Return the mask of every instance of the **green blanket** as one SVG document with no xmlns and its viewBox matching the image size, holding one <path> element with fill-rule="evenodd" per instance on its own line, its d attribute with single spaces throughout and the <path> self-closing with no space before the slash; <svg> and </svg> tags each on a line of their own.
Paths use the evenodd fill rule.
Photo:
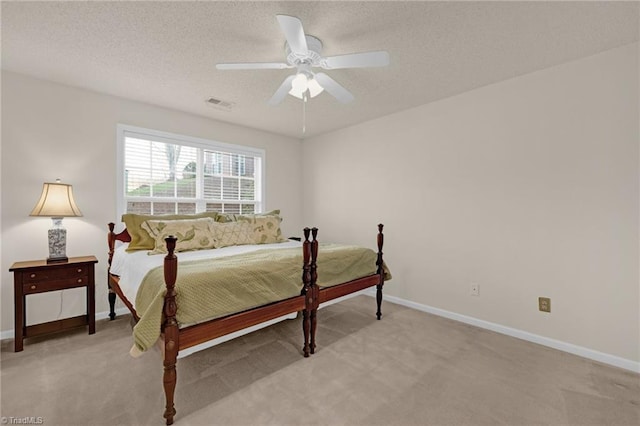
<svg viewBox="0 0 640 426">
<path fill-rule="evenodd" d="M 180 326 L 198 323 L 300 295 L 302 287 L 302 248 L 286 249 L 265 249 L 249 253 L 213 259 L 179 262 L 176 285 L 177 321 Z M 334 245 L 320 245 L 318 257 L 318 286 L 328 287 L 376 273 L 376 253 L 372 250 L 354 246 Z M 136 296 L 136 310 L 140 318 L 133 331 L 135 346 L 139 351 L 145 351 L 155 343 L 160 334 L 164 296 L 166 292 L 162 266 L 153 269 L 145 276 Z"/>
</svg>

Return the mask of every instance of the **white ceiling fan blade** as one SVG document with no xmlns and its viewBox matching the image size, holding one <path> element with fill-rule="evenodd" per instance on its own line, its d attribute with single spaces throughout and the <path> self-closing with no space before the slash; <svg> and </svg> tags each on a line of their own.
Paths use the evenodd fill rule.
<svg viewBox="0 0 640 426">
<path fill-rule="evenodd" d="M 268 102 L 268 104 L 273 106 L 277 105 L 282 102 L 289 92 L 292 86 L 292 82 L 296 75 L 292 75 L 287 77 Z"/>
<path fill-rule="evenodd" d="M 290 68 L 294 67 L 285 63 L 223 63 L 221 64 L 217 64 L 216 67 L 219 70 L 244 70 L 267 69 L 283 69 Z"/>
<path fill-rule="evenodd" d="M 320 85 L 330 94 L 342 103 L 348 103 L 354 100 L 353 95 L 347 90 L 333 79 L 324 73 L 316 73 L 315 78 Z"/>
<path fill-rule="evenodd" d="M 377 51 L 373 52 L 367 52 L 327 57 L 322 60 L 322 67 L 326 69 L 355 68 L 376 67 L 388 66 L 389 62 L 389 54 L 385 51 Z"/>
<path fill-rule="evenodd" d="M 288 44 L 292 52 L 303 55 L 308 53 L 308 48 L 302 22 L 298 18 L 286 15 L 277 15 L 277 19 L 284 34 Z"/>
</svg>

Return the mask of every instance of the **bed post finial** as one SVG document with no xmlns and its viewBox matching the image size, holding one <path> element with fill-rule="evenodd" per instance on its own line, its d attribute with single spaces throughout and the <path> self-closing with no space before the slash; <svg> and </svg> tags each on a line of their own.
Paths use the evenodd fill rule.
<svg viewBox="0 0 640 426">
<path fill-rule="evenodd" d="M 107 238 L 108 236 L 108 245 L 109 249 L 108 256 L 108 264 L 110 267 L 113 256 L 115 247 L 115 234 L 114 232 L 115 224 L 112 222 L 108 224 L 109 232 Z"/>
<path fill-rule="evenodd" d="M 175 285 L 177 277 L 177 258 L 174 253 L 177 238 L 173 236 L 169 236 L 165 240 L 168 252 L 164 259 L 164 276 L 166 287 L 166 292 L 163 309 L 165 318 L 162 328 L 164 335 L 164 371 L 163 380 L 166 402 L 166 406 L 164 414 L 167 425 L 172 425 L 176 411 L 174 405 L 174 394 L 177 381 L 176 366 L 177 357 L 179 346 L 179 340 L 178 325 L 176 317 L 177 310 Z"/>
<path fill-rule="evenodd" d="M 309 240 L 310 230 L 307 226 L 303 231 L 305 239 L 302 246 L 303 250 L 303 275 L 302 273 L 303 288 L 301 294 L 305 295 L 305 307 L 302 312 L 303 316 L 302 322 L 304 341 L 303 351 L 304 357 L 309 357 L 310 349 L 309 343 L 310 325 L 310 313 L 313 303 L 312 294 L 310 290 L 311 275 L 310 270 L 311 244 Z"/>
<path fill-rule="evenodd" d="M 312 236 L 311 247 L 311 260 L 310 267 L 311 277 L 310 286 L 312 287 L 316 285 L 317 279 L 317 266 L 318 244 L 317 237 L 318 229 L 314 227 L 311 231 Z"/>
<path fill-rule="evenodd" d="M 303 285 L 303 289 L 301 294 L 306 294 L 310 284 L 311 280 L 310 273 L 310 269 L 311 245 L 309 238 L 310 229 L 305 227 L 303 231 L 305 239 L 302 245 L 303 251 L 303 273 L 302 277 Z"/>
<path fill-rule="evenodd" d="M 177 240 L 178 239 L 174 236 L 171 235 L 166 238 L 165 239 L 166 244 L 168 253 L 167 257 L 173 255 L 175 250 Z"/>
<path fill-rule="evenodd" d="M 377 272 L 379 275 L 382 271 L 382 255 L 383 255 L 382 251 L 384 240 L 383 227 L 385 226 L 382 224 L 378 224 L 378 233 L 377 237 L 378 257 L 376 262 L 377 268 Z"/>
<path fill-rule="evenodd" d="M 378 320 L 382 319 L 381 318 L 382 290 L 384 282 L 383 252 L 382 252 L 384 240 L 383 227 L 385 226 L 382 224 L 378 224 L 378 228 L 377 243 L 378 249 L 376 265 L 377 265 L 377 273 L 379 276 L 379 284 L 376 285 L 376 289 L 377 310 L 376 315 Z"/>
</svg>

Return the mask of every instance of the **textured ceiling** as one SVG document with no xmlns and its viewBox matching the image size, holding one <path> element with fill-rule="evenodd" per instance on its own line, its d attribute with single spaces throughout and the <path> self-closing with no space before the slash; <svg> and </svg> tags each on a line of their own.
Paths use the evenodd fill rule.
<svg viewBox="0 0 640 426">
<path fill-rule="evenodd" d="M 299 138 L 308 137 L 458 94 L 472 89 L 627 44 L 638 40 L 639 3 L 631 2 L 245 2 L 2 2 L 2 69 L 80 87 Z M 307 33 L 322 39 L 325 56 L 375 50 L 388 50 L 392 62 L 387 68 L 330 70 L 326 72 L 352 92 L 356 101 L 343 105 L 325 93 L 309 101 L 306 112 L 306 134 L 302 134 L 302 101 L 289 96 L 275 108 L 265 103 L 292 70 L 218 71 L 214 64 L 221 62 L 283 62 L 284 39 L 274 15 L 285 14 L 300 17 Z M 235 103 L 231 112 L 219 110 L 204 103 L 209 96 Z"/>
</svg>

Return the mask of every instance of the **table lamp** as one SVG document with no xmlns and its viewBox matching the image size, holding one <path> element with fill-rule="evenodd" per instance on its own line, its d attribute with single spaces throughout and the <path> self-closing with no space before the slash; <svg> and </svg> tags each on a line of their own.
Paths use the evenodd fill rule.
<svg viewBox="0 0 640 426">
<path fill-rule="evenodd" d="M 53 227 L 48 232 L 49 257 L 46 263 L 59 263 L 68 261 L 66 254 L 66 230 L 62 225 L 62 221 L 63 217 L 76 217 L 83 216 L 76 204 L 74 199 L 71 185 L 60 183 L 60 179 L 57 179 L 55 183 L 44 183 L 40 198 L 30 215 L 31 216 L 40 216 L 51 217 L 53 222 Z"/>
</svg>

